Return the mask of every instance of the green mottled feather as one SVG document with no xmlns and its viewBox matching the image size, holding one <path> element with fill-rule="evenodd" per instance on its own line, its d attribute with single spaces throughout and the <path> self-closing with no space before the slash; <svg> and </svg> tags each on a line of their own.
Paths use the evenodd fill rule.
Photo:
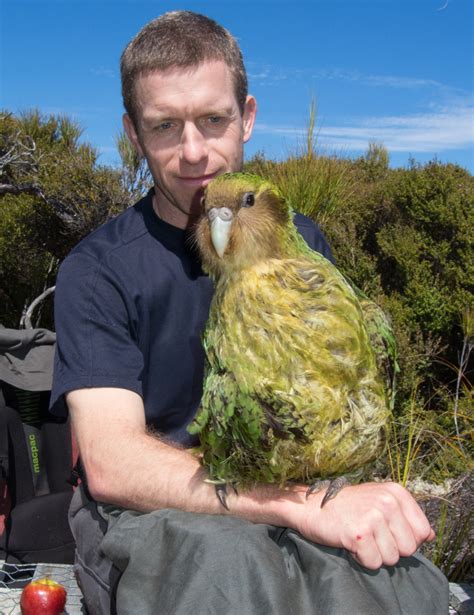
<svg viewBox="0 0 474 615">
<path fill-rule="evenodd" d="M 378 455 L 383 447 L 390 411 L 388 377 L 385 371 L 390 363 L 393 335 L 382 311 L 348 283 L 342 274 L 322 256 L 308 247 L 293 224 L 291 211 L 274 187 L 255 176 L 239 174 L 218 177 L 209 192 L 228 199 L 230 194 L 254 190 L 282 207 L 280 222 L 287 214 L 287 223 L 272 225 L 272 238 L 268 240 L 270 254 L 255 261 L 248 254 L 222 265 L 202 248 L 203 262 L 217 283 L 203 340 L 208 361 L 201 408 L 189 430 L 199 434 L 204 465 L 208 468 L 211 478 L 246 487 L 258 482 L 284 483 L 289 480 L 309 482 L 316 479 L 357 472 Z M 264 231 L 242 224 L 242 234 L 258 233 L 258 242 L 265 242 Z"/>
</svg>

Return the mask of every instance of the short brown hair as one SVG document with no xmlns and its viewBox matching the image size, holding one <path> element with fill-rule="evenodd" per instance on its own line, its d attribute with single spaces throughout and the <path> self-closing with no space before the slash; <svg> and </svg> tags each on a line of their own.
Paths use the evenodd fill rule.
<svg viewBox="0 0 474 615">
<path fill-rule="evenodd" d="M 123 105 L 136 126 L 136 111 L 134 85 L 138 76 L 155 71 L 162 71 L 174 67 L 184 68 L 197 65 L 207 60 L 222 60 L 227 64 L 231 71 L 234 82 L 235 94 L 239 109 L 243 113 L 248 90 L 247 77 L 240 48 L 235 39 L 230 32 L 213 20 L 203 15 L 188 11 L 172 11 L 164 14 L 148 23 L 132 40 L 125 49 L 121 57 L 121 71 Z"/>
</svg>

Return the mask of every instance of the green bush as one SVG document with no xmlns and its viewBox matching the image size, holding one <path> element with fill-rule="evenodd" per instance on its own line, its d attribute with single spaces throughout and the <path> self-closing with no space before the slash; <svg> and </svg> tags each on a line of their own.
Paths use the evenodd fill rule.
<svg viewBox="0 0 474 615">
<path fill-rule="evenodd" d="M 43 291 L 44 287 L 53 284 L 58 264 L 77 242 L 112 215 L 128 205 L 128 193 L 123 184 L 121 172 L 98 164 L 96 150 L 88 144 L 80 142 L 81 130 L 77 124 L 62 116 L 43 116 L 37 110 L 18 116 L 5 112 L 0 112 L 0 194 L 2 213 L 0 220 L 0 323 L 13 328 L 18 325 L 24 307 Z"/>
</svg>

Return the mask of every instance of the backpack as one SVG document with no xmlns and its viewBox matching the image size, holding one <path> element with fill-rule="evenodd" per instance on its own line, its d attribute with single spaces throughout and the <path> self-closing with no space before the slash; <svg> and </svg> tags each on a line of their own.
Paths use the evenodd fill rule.
<svg viewBox="0 0 474 615">
<path fill-rule="evenodd" d="M 0 517 L 0 558 L 9 563 L 24 564 L 43 562 L 69 564 L 74 562 L 74 540 L 69 527 L 67 513 L 73 492 L 73 488 L 69 481 L 72 474 L 75 452 L 72 439 L 69 419 L 58 417 L 49 412 L 49 408 L 55 340 L 55 333 L 47 329 L 33 328 L 28 316 L 25 328 L 11 329 L 0 326 L 0 514 L 3 518 L 3 524 Z M 35 301 L 30 308 L 53 290 L 53 287 Z"/>
</svg>

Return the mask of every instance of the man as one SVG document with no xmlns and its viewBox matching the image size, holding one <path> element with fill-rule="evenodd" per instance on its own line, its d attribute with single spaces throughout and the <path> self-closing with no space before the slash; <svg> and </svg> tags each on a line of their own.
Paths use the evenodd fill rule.
<svg viewBox="0 0 474 615">
<path fill-rule="evenodd" d="M 186 448 L 195 444 L 186 429 L 199 404 L 203 373 L 203 353 L 200 340 L 212 293 L 210 282 L 203 274 L 188 238 L 204 186 L 216 175 L 241 169 L 244 143 L 250 138 L 256 115 L 256 100 L 247 94 L 247 81 L 240 51 L 232 35 L 210 19 L 188 12 L 173 12 L 149 23 L 132 41 L 122 55 L 122 86 L 125 108 L 124 127 L 137 152 L 146 158 L 154 180 L 154 190 L 135 206 L 91 235 L 73 251 L 61 267 L 56 294 L 56 325 L 58 337 L 53 401 L 65 396 L 89 487 L 77 490 L 71 509 L 71 522 L 77 545 L 77 572 L 91 613 L 106 613 L 115 607 L 119 613 L 306 613 L 441 613 L 447 610 L 446 582 L 437 570 L 420 557 L 410 557 L 423 542 L 433 538 L 432 528 L 410 494 L 395 483 L 365 484 L 346 488 L 321 509 L 322 492 L 306 498 L 304 484 L 283 489 L 265 484 L 248 493 L 228 494 L 229 512 L 221 506 L 198 461 Z M 330 257 L 330 252 L 319 230 L 300 215 L 296 223 L 310 245 Z"/>
</svg>

